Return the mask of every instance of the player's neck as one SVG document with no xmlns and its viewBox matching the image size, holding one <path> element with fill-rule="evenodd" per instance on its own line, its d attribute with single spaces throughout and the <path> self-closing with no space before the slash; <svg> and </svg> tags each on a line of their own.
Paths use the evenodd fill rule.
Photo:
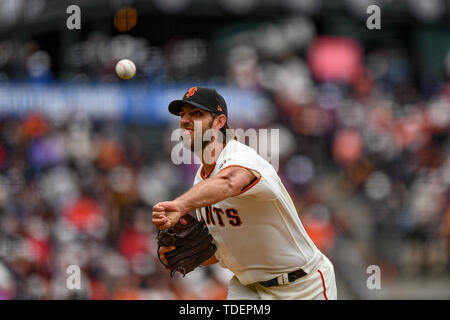
<svg viewBox="0 0 450 320">
<path fill-rule="evenodd" d="M 205 171 L 208 172 L 213 168 L 223 149 L 225 148 L 226 144 L 220 142 L 214 141 L 213 141 L 203 148 L 202 153 L 202 163 Z"/>
</svg>

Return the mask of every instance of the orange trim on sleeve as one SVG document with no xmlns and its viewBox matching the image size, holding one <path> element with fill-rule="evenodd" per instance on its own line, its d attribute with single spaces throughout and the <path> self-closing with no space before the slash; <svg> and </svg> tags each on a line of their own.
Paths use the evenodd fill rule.
<svg viewBox="0 0 450 320">
<path fill-rule="evenodd" d="M 323 292 L 325 300 L 328 300 L 326 293 L 326 289 L 323 275 L 321 271 L 319 269 L 318 271 L 320 275 L 322 280 Z"/>
<path fill-rule="evenodd" d="M 239 195 L 249 190 L 257 184 L 261 179 L 262 175 L 256 170 L 252 169 L 239 165 L 231 165 L 221 169 L 218 173 L 218 174 L 223 170 L 232 167 L 238 167 L 246 169 L 252 171 L 256 171 L 259 175 L 259 177 L 244 189 L 239 193 Z"/>
<path fill-rule="evenodd" d="M 258 179 L 254 180 L 251 184 L 241 191 L 239 194 L 241 194 L 252 188 L 254 186 L 260 181 L 261 177 L 261 174 Z"/>
</svg>

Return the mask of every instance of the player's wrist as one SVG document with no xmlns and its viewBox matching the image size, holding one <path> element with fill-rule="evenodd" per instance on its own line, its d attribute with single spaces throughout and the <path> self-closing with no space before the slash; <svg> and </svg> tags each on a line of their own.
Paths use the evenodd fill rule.
<svg viewBox="0 0 450 320">
<path fill-rule="evenodd" d="M 180 217 L 188 213 L 189 211 L 189 209 L 185 203 L 181 198 L 178 198 L 174 200 L 175 203 L 178 208 L 180 216 Z"/>
</svg>

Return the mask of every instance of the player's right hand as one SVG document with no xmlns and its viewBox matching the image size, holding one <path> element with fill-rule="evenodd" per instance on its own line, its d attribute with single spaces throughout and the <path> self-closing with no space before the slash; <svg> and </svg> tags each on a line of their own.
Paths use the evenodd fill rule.
<svg viewBox="0 0 450 320">
<path fill-rule="evenodd" d="M 153 208 L 152 218 L 152 223 L 160 230 L 168 228 L 176 224 L 182 215 L 179 207 L 175 201 L 167 201 L 161 202 L 156 204 Z"/>
</svg>

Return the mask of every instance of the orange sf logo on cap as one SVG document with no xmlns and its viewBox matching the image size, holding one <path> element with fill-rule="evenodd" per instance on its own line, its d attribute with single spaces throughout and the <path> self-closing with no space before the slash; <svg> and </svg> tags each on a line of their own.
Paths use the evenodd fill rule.
<svg viewBox="0 0 450 320">
<path fill-rule="evenodd" d="M 223 111 L 221 107 L 220 106 L 219 104 L 217 107 L 217 110 L 222 112 Z"/>
<path fill-rule="evenodd" d="M 189 89 L 186 95 L 186 98 L 189 98 L 195 94 L 195 91 L 196 93 L 198 89 L 196 88 L 198 87 L 193 87 Z"/>
</svg>

